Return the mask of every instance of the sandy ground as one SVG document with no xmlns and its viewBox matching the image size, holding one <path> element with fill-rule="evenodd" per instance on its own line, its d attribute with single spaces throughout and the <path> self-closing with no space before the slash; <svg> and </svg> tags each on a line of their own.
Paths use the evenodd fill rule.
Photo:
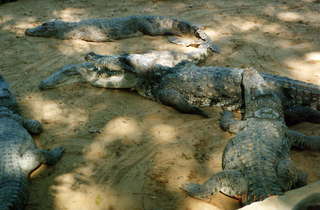
<svg viewBox="0 0 320 210">
<path fill-rule="evenodd" d="M 78 84 L 41 92 L 37 87 L 40 81 L 65 64 L 82 62 L 84 54 L 91 51 L 108 54 L 127 52 L 142 52 L 155 49 L 190 50 L 168 43 L 166 37 L 141 37 L 106 43 L 90 43 L 83 41 L 65 41 L 24 36 L 24 30 L 49 19 L 60 18 L 64 20 L 79 20 L 87 18 L 116 17 L 138 14 L 170 15 L 207 26 L 206 32 L 221 46 L 222 53 L 209 58 L 205 65 L 216 65 L 236 67 L 252 66 L 261 71 L 286 76 L 320 85 L 320 42 L 319 38 L 320 12 L 320 2 L 309 0 L 296 1 L 292 0 L 268 1 L 242 0 L 238 1 L 210 0 L 185 1 L 115 0 L 45 0 L 19 0 L 21 1 L 0 5 L 0 71 L 10 83 L 20 102 L 24 115 L 41 121 L 44 126 L 44 133 L 34 138 L 42 148 L 51 148 L 55 146 L 64 146 L 67 152 L 56 166 L 49 168 L 43 167 L 33 174 L 30 189 L 30 199 L 26 210 L 160 210 L 183 209 L 215 209 L 210 205 L 190 199 L 179 189 L 179 185 L 186 182 L 202 182 L 214 173 L 221 170 L 221 156 L 223 149 L 231 135 L 221 131 L 218 125 L 220 109 L 205 108 L 213 117 L 207 120 L 199 116 L 179 113 L 173 109 L 146 99 L 133 92 L 116 90 L 97 89 L 87 84 Z M 320 152 L 293 151 L 292 156 L 298 167 L 308 172 L 310 183 L 320 179 Z M 310 135 L 320 135 L 320 125 L 302 123 L 293 128 Z M 212 202 L 225 209 L 234 209 L 237 205 L 236 201 L 220 196 Z"/>
</svg>

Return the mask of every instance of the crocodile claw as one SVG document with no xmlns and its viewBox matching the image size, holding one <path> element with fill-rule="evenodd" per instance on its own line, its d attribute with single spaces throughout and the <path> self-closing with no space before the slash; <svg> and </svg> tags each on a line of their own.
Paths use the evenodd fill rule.
<svg viewBox="0 0 320 210">
<path fill-rule="evenodd" d="M 55 148 L 50 150 L 49 153 L 50 157 L 49 155 L 47 162 L 45 162 L 49 165 L 54 165 L 62 156 L 64 152 L 64 148 L 62 147 L 57 147 Z"/>
</svg>

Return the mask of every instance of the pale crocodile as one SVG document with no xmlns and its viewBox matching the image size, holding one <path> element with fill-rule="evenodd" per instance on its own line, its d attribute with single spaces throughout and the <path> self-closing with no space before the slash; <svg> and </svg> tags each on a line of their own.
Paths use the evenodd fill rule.
<svg viewBox="0 0 320 210">
<path fill-rule="evenodd" d="M 22 117 L 17 113 L 17 107 L 16 100 L 10 91 L 8 85 L 0 74 L 0 158 L 0 210 L 23 210 L 26 204 L 28 197 L 28 175 L 42 163 L 53 165 L 59 160 L 63 152 L 63 148 L 59 147 L 51 150 L 43 150 L 37 148 L 29 132 L 33 134 L 39 134 L 42 130 L 40 122 L 33 120 L 29 120 Z"/>
<path fill-rule="evenodd" d="M 182 187 L 189 195 L 196 198 L 205 200 L 210 199 L 210 196 L 220 191 L 225 194 L 239 199 L 244 204 L 249 204 L 255 201 L 262 200 L 272 195 L 280 195 L 289 190 L 305 185 L 306 183 L 307 174 L 297 169 L 290 158 L 289 154 L 290 148 L 295 147 L 320 150 L 320 136 L 306 136 L 298 132 L 290 130 L 285 126 L 283 109 L 281 100 L 273 86 L 269 85 L 258 72 L 253 69 L 248 69 L 243 72 L 242 82 L 244 95 L 245 111 L 244 120 L 239 121 L 234 118 L 232 112 L 225 111 L 222 117 L 221 126 L 226 130 L 237 133 L 235 137 L 231 139 L 225 148 L 222 159 L 222 171 L 214 175 L 203 184 L 187 184 Z"/>
<path fill-rule="evenodd" d="M 55 20 L 43 23 L 44 24 L 26 30 L 25 34 L 30 36 L 53 37 L 60 39 L 79 39 L 87 41 L 99 42 L 112 41 L 120 39 L 145 35 L 157 36 L 158 35 L 173 35 L 177 36 L 188 35 L 194 36 L 198 39 L 194 41 L 175 37 L 170 37 L 168 41 L 178 44 L 189 46 L 198 46 L 210 43 L 209 48 L 214 52 L 219 52 L 219 48 L 214 44 L 212 42 L 209 36 L 203 31 L 203 27 L 181 20 L 170 17 L 160 16 L 128 16 L 124 17 L 107 19 L 89 19 L 76 22 L 67 22 L 59 20 Z"/>
</svg>

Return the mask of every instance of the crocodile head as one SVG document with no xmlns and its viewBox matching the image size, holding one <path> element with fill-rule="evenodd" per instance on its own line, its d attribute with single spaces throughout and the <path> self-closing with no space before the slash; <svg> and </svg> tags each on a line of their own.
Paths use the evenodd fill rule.
<svg viewBox="0 0 320 210">
<path fill-rule="evenodd" d="M 15 98 L 12 94 L 9 89 L 9 85 L 8 84 L 0 74 L 0 107 L 6 107 L 13 110 L 13 111 L 17 111 L 18 107 L 17 102 Z"/>
<path fill-rule="evenodd" d="M 138 82 L 139 79 L 137 75 L 132 69 L 132 68 L 120 61 L 118 57 L 114 56 L 104 56 L 103 61 L 98 60 L 94 62 L 86 62 L 81 64 L 69 65 L 64 67 L 60 70 L 56 72 L 40 83 L 39 88 L 43 90 L 44 89 L 54 88 L 59 86 L 76 82 L 86 81 L 94 86 L 108 88 L 134 88 Z"/>
<path fill-rule="evenodd" d="M 54 20 L 52 21 L 46 22 L 40 25 L 33 28 L 30 28 L 25 31 L 25 34 L 31 36 L 51 37 L 59 37 L 59 33 L 61 33 L 65 27 L 67 23 L 59 20 Z"/>
<path fill-rule="evenodd" d="M 102 56 L 90 53 L 84 58 L 88 61 L 93 61 L 91 62 L 87 62 L 91 65 L 83 66 L 78 70 L 84 79 L 94 86 L 108 88 L 134 88 L 137 84 L 139 79 L 134 68 L 127 64 L 125 60 L 125 56 L 119 55 L 111 56 L 113 55 L 108 55 Z"/>
<path fill-rule="evenodd" d="M 256 70 L 251 68 L 247 68 L 243 73 L 242 83 L 244 90 L 244 94 L 246 110 L 246 116 L 253 116 L 257 118 L 270 119 L 278 119 L 283 116 L 283 112 L 282 105 L 280 98 L 277 94 L 277 91 L 265 81 L 263 77 Z"/>
</svg>

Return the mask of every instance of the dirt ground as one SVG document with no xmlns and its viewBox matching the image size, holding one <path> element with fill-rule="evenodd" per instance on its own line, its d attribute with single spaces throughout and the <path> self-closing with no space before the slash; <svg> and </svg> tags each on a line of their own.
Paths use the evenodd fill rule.
<svg viewBox="0 0 320 210">
<path fill-rule="evenodd" d="M 204 108 L 213 116 L 209 120 L 195 115 L 182 114 L 169 107 L 155 103 L 129 91 L 100 89 L 86 84 L 76 84 L 40 92 L 37 87 L 40 81 L 64 65 L 83 62 L 83 55 L 91 51 L 107 54 L 128 52 L 133 53 L 164 49 L 185 51 L 189 49 L 170 44 L 165 37 L 151 37 L 147 36 L 104 43 L 98 43 L 30 37 L 24 35 L 25 29 L 54 18 L 72 21 L 88 18 L 117 17 L 138 14 L 149 14 L 173 16 L 207 26 L 206 31 L 221 48 L 221 54 L 210 57 L 204 65 L 215 65 L 235 67 L 253 66 L 260 71 L 289 77 L 320 85 L 320 0 L 271 0 L 267 1 L 245 0 L 234 1 L 216 0 L 179 1 L 171 0 L 155 1 L 145 0 L 90 0 L 21 0 L 0 6 L 0 72 L 10 84 L 18 99 L 24 115 L 42 121 L 45 131 L 35 138 L 40 147 L 47 148 L 62 146 L 66 149 L 64 156 L 56 166 L 48 168 L 42 167 L 33 174 L 30 186 L 30 199 L 26 210 L 132 210 L 215 209 L 211 205 L 188 198 L 178 187 L 184 182 L 202 182 L 215 173 L 221 170 L 221 157 L 224 146 L 232 136 L 222 131 L 218 124 L 220 108 Z M 308 172 L 310 183 L 320 179 L 320 152 L 293 151 L 292 156 L 298 167 Z M 305 123 L 292 127 L 309 135 L 320 135 L 320 125 Z M 221 195 L 212 201 L 223 209 L 236 209 L 237 202 Z"/>
</svg>

